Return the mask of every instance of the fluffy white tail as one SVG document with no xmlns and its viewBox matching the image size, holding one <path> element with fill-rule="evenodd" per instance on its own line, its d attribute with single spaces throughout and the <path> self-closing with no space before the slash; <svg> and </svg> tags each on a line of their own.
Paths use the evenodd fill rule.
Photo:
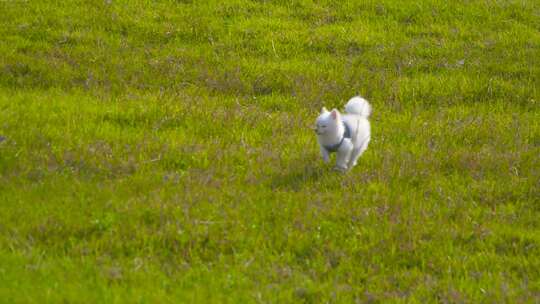
<svg viewBox="0 0 540 304">
<path fill-rule="evenodd" d="M 350 114 L 354 114 L 362 116 L 366 118 L 370 116 L 371 112 L 372 111 L 371 106 L 368 101 L 363 98 L 359 96 L 355 96 L 349 100 L 345 106 L 345 111 Z"/>
</svg>

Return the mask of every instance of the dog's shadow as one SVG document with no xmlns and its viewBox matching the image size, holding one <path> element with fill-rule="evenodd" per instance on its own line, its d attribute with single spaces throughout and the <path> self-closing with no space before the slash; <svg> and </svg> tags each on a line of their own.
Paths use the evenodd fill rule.
<svg viewBox="0 0 540 304">
<path fill-rule="evenodd" d="M 332 173 L 331 169 L 321 164 L 315 164 L 311 162 L 306 163 L 301 160 L 291 161 L 292 167 L 290 166 L 282 171 L 283 173 L 272 176 L 270 183 L 270 187 L 275 190 L 292 190 L 296 191 L 301 190 L 304 186 L 319 182 L 324 176 Z"/>
</svg>

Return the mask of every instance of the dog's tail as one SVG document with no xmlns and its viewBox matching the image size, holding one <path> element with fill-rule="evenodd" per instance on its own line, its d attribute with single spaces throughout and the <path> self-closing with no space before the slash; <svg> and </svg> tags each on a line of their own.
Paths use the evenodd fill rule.
<svg viewBox="0 0 540 304">
<path fill-rule="evenodd" d="M 370 116 L 372 110 L 371 106 L 368 101 L 363 98 L 359 96 L 355 96 L 349 100 L 345 106 L 345 112 L 362 116 L 366 118 Z"/>
</svg>

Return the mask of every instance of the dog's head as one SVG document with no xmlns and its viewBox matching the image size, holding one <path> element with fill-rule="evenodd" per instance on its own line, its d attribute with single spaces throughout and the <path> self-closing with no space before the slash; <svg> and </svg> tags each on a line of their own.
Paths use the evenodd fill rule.
<svg viewBox="0 0 540 304">
<path fill-rule="evenodd" d="M 316 121 L 316 125 L 314 129 L 317 135 L 331 134 L 335 134 L 337 132 L 341 122 L 341 115 L 338 110 L 334 109 L 332 111 L 328 111 L 325 107 L 322 107 L 321 113 L 318 117 Z"/>
</svg>

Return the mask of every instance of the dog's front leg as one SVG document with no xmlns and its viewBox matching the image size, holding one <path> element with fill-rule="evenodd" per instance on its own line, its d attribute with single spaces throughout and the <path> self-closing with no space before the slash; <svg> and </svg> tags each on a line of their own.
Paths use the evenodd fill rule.
<svg viewBox="0 0 540 304">
<path fill-rule="evenodd" d="M 329 161 L 330 156 L 328 151 L 322 146 L 320 146 L 320 150 L 321 156 L 323 160 L 324 163 L 328 163 Z"/>
<path fill-rule="evenodd" d="M 343 172 L 347 170 L 348 168 L 347 164 L 348 164 L 353 148 L 353 145 L 350 139 L 347 138 L 343 140 L 343 141 L 337 152 L 337 158 L 336 169 Z"/>
</svg>

